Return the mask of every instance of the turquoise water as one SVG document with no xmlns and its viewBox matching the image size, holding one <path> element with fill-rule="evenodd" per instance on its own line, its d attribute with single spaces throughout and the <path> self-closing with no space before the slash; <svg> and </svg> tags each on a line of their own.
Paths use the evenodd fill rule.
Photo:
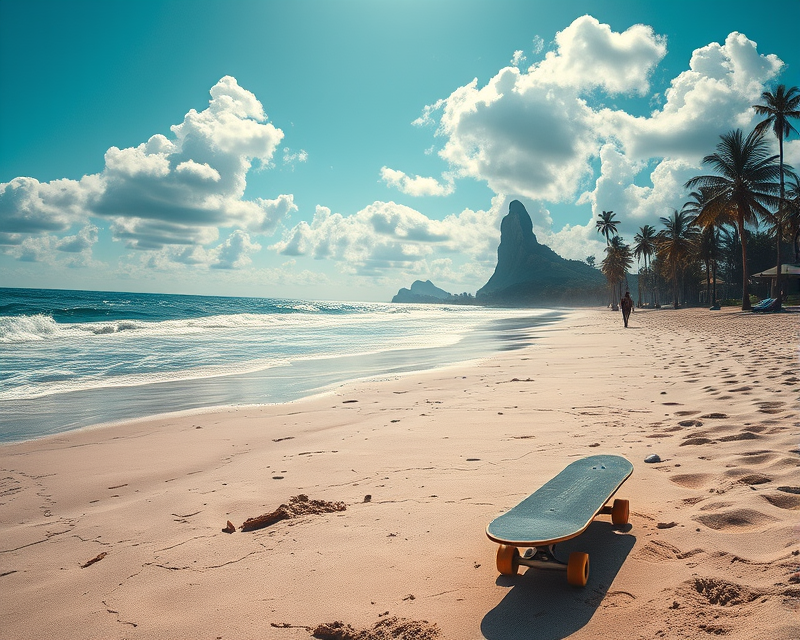
<svg viewBox="0 0 800 640">
<path fill-rule="evenodd" d="M 22 440 L 81 427 L 176 411 L 231 405 L 280 403 L 317 393 L 349 380 L 428 369 L 480 357 L 529 343 L 531 327 L 561 318 L 556 310 L 487 308 L 470 306 L 326 302 L 295 300 L 0 288 L 0 441 Z"/>
</svg>

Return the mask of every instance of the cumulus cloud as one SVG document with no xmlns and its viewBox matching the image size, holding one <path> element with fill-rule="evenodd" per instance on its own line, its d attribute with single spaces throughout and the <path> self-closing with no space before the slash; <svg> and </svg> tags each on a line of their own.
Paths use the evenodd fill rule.
<svg viewBox="0 0 800 640">
<path fill-rule="evenodd" d="M 580 183 L 591 176 L 590 159 L 597 147 L 597 136 L 593 128 L 593 113 L 582 100 L 577 100 L 573 90 L 554 87 L 547 90 L 538 85 L 531 76 L 509 66 L 501 71 L 484 87 L 478 88 L 477 79 L 452 93 L 443 107 L 439 131 L 447 140 L 439 155 L 457 170 L 459 176 L 485 180 L 495 193 L 512 193 L 538 199 L 557 201 L 568 197 Z"/>
<path fill-rule="evenodd" d="M 92 265 L 91 250 L 98 239 L 98 230 L 96 226 L 90 224 L 80 230 L 77 234 L 60 238 L 54 235 L 19 236 L 11 242 L 4 243 L 0 242 L 3 252 L 23 262 L 38 262 L 53 265 L 60 265 L 72 268 Z M 59 258 L 58 251 L 68 255 Z"/>
<path fill-rule="evenodd" d="M 10 239 L 16 234 L 39 235 L 50 232 L 64 232 L 95 217 L 110 219 L 113 237 L 133 249 L 158 250 L 166 246 L 202 247 L 218 240 L 220 228 L 231 228 L 242 233 L 229 237 L 230 246 L 220 250 L 218 264 L 222 268 L 235 268 L 245 263 L 245 256 L 261 247 L 249 241 L 248 233 L 273 234 L 281 220 L 296 209 L 292 195 L 283 194 L 274 199 L 245 199 L 246 177 L 254 162 L 268 167 L 285 134 L 268 121 L 261 104 L 252 93 L 239 86 L 235 78 L 226 76 L 210 89 L 211 98 L 205 110 L 189 110 L 181 123 L 171 127 L 173 140 L 159 133 L 138 146 L 122 149 L 113 146 L 106 152 L 103 172 L 75 181 L 62 179 L 43 184 L 32 178 L 19 177 L 0 185 L 0 232 Z M 34 258 L 43 250 L 60 248 L 42 242 L 25 255 Z M 303 151 L 289 157 L 292 162 L 305 161 L 307 154 Z M 77 246 L 75 238 L 63 246 Z"/>
<path fill-rule="evenodd" d="M 711 43 L 694 50 L 687 69 L 674 78 L 665 91 L 650 95 L 652 74 L 667 52 L 666 38 L 645 25 L 635 25 L 619 33 L 590 16 L 583 16 L 555 35 L 552 51 L 523 71 L 514 65 L 501 69 L 482 86 L 476 79 L 425 108 L 413 125 L 437 125 L 436 135 L 445 141 L 438 154 L 448 163 L 454 178 L 472 178 L 486 183 L 497 194 L 521 196 L 539 203 L 571 202 L 580 205 L 591 204 L 593 217 L 602 210 L 614 210 L 628 224 L 658 223 L 658 218 L 681 206 L 685 181 L 700 170 L 702 157 L 713 151 L 721 134 L 735 127 L 752 128 L 756 121 L 752 108 L 767 84 L 775 78 L 784 64 L 774 55 L 759 53 L 756 43 L 740 33 L 731 33 L 723 43 Z M 572 225 L 552 234 L 552 240 L 574 257 L 592 247 L 591 219 L 585 227 Z M 621 96 L 652 106 L 650 115 L 635 116 L 618 107 L 602 107 L 603 99 Z M 542 214 L 540 230 L 551 238 L 547 214 Z M 787 144 L 787 155 L 800 153 Z M 534 52 L 544 41 L 537 36 Z"/>
<path fill-rule="evenodd" d="M 87 204 L 101 189 L 97 176 L 87 176 L 79 181 L 62 179 L 43 184 L 34 178 L 24 177 L 13 178 L 10 182 L 0 184 L 0 232 L 7 233 L 36 234 L 46 232 L 65 231 L 77 222 L 85 221 Z"/>
<path fill-rule="evenodd" d="M 547 53 L 544 60 L 529 68 L 529 73 L 534 74 L 540 83 L 558 86 L 571 86 L 582 90 L 598 87 L 612 94 L 633 93 L 644 96 L 649 88 L 649 77 L 653 69 L 666 54 L 666 41 L 664 37 L 656 35 L 651 27 L 639 24 L 633 26 L 621 33 L 613 32 L 609 25 L 601 23 L 592 16 L 586 15 L 577 19 L 565 29 L 557 33 L 555 38 L 556 50 Z"/>
<path fill-rule="evenodd" d="M 514 66 L 503 68 L 483 87 L 479 87 L 477 79 L 457 89 L 448 97 L 426 107 L 415 125 L 428 124 L 440 112 L 438 134 L 447 140 L 439 155 L 455 168 L 459 176 L 485 180 L 495 193 L 515 194 L 550 201 L 567 200 L 593 176 L 591 162 L 602 142 L 602 132 L 598 130 L 596 113 L 581 95 L 599 88 L 611 94 L 624 93 L 642 95 L 648 90 L 650 73 L 666 53 L 665 39 L 646 26 L 636 25 L 619 34 L 590 16 L 582 16 L 555 36 L 555 49 L 523 72 Z M 534 43 L 537 47 L 544 44 L 539 37 Z"/>
<path fill-rule="evenodd" d="M 241 230 L 236 230 L 218 247 L 212 252 L 214 260 L 211 268 L 228 269 L 241 268 L 251 263 L 250 254 L 260 251 L 261 247 L 258 243 L 251 240 L 248 234 Z"/>
<path fill-rule="evenodd" d="M 688 69 L 673 79 L 665 94 L 666 101 L 663 107 L 646 117 L 635 117 L 621 110 L 604 110 L 599 113 L 598 126 L 605 136 L 618 138 L 628 156 L 635 160 L 657 157 L 679 158 L 694 161 L 713 150 L 721 135 L 733 128 L 750 128 L 754 123 L 754 113 L 751 106 L 758 102 L 765 85 L 777 75 L 783 64 L 775 55 L 763 55 L 758 52 L 756 43 L 735 32 L 727 37 L 724 44 L 713 43 L 693 51 Z"/>
<path fill-rule="evenodd" d="M 403 193 L 412 196 L 446 196 L 454 193 L 454 186 L 452 177 L 446 178 L 445 182 L 441 183 L 433 177 L 413 176 L 409 176 L 403 172 L 385 166 L 381 168 L 381 178 L 388 186 L 396 188 Z"/>
<path fill-rule="evenodd" d="M 332 212 L 328 207 L 318 206 L 311 224 L 304 221 L 287 231 L 282 240 L 269 248 L 287 256 L 309 256 L 319 259 L 329 259 L 338 263 L 340 270 L 361 275 L 378 273 L 387 270 L 414 271 L 416 265 L 440 252 L 465 255 L 476 261 L 492 262 L 499 238 L 500 200 L 496 199 L 490 211 L 473 211 L 468 209 L 457 215 L 451 215 L 440 221 L 431 219 L 409 207 L 391 202 L 375 202 L 358 212 L 348 216 Z"/>
<path fill-rule="evenodd" d="M 583 261 L 590 255 L 594 255 L 599 263 L 604 256 L 604 251 L 606 244 L 604 240 L 599 240 L 600 236 L 597 234 L 594 220 L 590 220 L 586 225 L 566 225 L 557 232 L 545 232 L 537 235 L 537 239 L 543 244 L 547 245 L 564 258 Z"/>
<path fill-rule="evenodd" d="M 93 225 L 88 225 L 79 231 L 76 235 L 64 237 L 58 240 L 55 245 L 55 248 L 60 251 L 70 253 L 80 253 L 91 249 L 98 239 L 98 228 Z"/>
</svg>

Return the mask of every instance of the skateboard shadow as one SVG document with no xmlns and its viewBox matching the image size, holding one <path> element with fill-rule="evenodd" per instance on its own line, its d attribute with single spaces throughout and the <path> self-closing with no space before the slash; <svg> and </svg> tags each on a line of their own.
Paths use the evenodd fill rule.
<svg viewBox="0 0 800 640">
<path fill-rule="evenodd" d="M 590 554 L 590 574 L 588 584 L 580 589 L 567 584 L 565 572 L 520 568 L 521 576 L 500 576 L 497 581 L 498 586 L 511 588 L 499 604 L 486 614 L 481 623 L 481 631 L 486 640 L 562 640 L 587 624 L 603 600 L 618 572 L 634 545 L 636 538 L 623 530 L 615 529 L 610 523 L 594 521 L 582 535 L 556 546 L 556 555 L 565 561 L 571 551 L 582 551 Z"/>
</svg>

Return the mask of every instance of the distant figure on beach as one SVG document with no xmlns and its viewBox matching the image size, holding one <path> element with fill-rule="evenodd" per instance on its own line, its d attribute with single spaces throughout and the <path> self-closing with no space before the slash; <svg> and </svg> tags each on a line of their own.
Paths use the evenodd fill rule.
<svg viewBox="0 0 800 640">
<path fill-rule="evenodd" d="M 628 325 L 628 320 L 632 310 L 633 306 L 633 301 L 628 290 L 625 294 L 621 299 L 620 306 L 624 321 L 624 326 L 627 327 Z"/>
</svg>

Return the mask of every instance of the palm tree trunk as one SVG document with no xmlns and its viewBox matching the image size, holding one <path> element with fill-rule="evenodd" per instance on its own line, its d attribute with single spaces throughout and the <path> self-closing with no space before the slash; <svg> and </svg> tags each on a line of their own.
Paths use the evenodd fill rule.
<svg viewBox="0 0 800 640">
<path fill-rule="evenodd" d="M 642 271 L 643 270 L 639 269 L 637 280 L 637 304 L 641 309 L 642 303 L 642 288 L 641 284 L 642 278 Z"/>
<path fill-rule="evenodd" d="M 741 240 L 742 265 L 743 273 L 742 296 L 742 310 L 751 310 L 751 306 L 748 288 L 748 273 L 747 262 L 746 239 L 744 225 L 744 217 L 741 211 L 737 214 L 737 224 Z"/>
<path fill-rule="evenodd" d="M 776 272 L 774 297 L 778 298 L 777 309 L 781 309 L 782 297 L 782 283 L 781 272 L 782 268 L 781 251 L 782 230 L 781 217 L 783 213 L 784 199 L 784 183 L 783 160 L 783 131 L 779 137 L 779 160 L 780 182 L 779 207 L 776 213 L 776 255 Z"/>
<path fill-rule="evenodd" d="M 716 260 L 712 260 L 712 269 L 713 295 L 712 306 L 717 306 L 716 277 Z"/>
</svg>

